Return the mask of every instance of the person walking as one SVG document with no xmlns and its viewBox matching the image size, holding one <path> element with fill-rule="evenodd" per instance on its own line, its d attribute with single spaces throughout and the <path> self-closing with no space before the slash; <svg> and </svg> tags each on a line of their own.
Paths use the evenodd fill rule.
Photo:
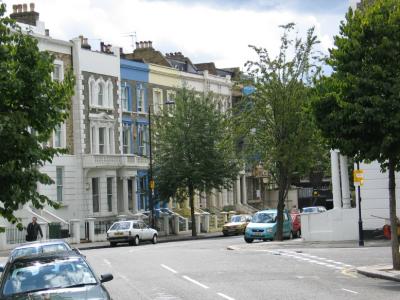
<svg viewBox="0 0 400 300">
<path fill-rule="evenodd" d="M 37 218 L 33 216 L 32 221 L 32 222 L 28 224 L 27 231 L 26 241 L 36 241 L 39 233 L 40 233 L 41 238 L 43 238 L 43 234 L 40 226 L 37 222 Z"/>
</svg>

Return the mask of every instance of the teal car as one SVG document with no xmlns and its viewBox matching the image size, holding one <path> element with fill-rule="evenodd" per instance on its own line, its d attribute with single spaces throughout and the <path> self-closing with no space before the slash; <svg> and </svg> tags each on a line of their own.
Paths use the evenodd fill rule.
<svg viewBox="0 0 400 300">
<path fill-rule="evenodd" d="M 248 243 L 252 243 L 255 239 L 262 240 L 274 240 L 276 236 L 277 225 L 276 221 L 277 211 L 276 209 L 267 209 L 269 210 L 258 211 L 253 217 L 251 221 L 247 226 L 245 231 L 244 240 Z M 293 237 L 291 219 L 288 212 L 284 210 L 283 216 L 284 220 L 283 227 L 283 236 L 290 239 Z"/>
</svg>

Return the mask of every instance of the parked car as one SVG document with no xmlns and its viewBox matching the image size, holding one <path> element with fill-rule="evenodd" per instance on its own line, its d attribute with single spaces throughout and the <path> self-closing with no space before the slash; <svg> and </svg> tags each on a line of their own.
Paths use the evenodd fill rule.
<svg viewBox="0 0 400 300">
<path fill-rule="evenodd" d="M 297 238 L 301 236 L 301 214 L 298 212 L 292 212 L 294 211 L 290 212 L 290 215 L 292 223 L 292 231 L 293 237 L 297 237 Z"/>
<path fill-rule="evenodd" d="M 46 253 L 20 257 L 8 262 L 2 275 L 0 283 L 0 299 L 8 300 L 15 299 L 112 299 L 102 283 L 112 280 L 113 276 L 110 274 L 101 275 L 99 280 L 87 262 L 84 257 L 72 251 L 67 252 Z"/>
<path fill-rule="evenodd" d="M 81 254 L 79 250 L 71 247 L 68 243 L 63 240 L 53 240 L 49 241 L 37 241 L 26 243 L 13 249 L 9 256 L 9 260 L 12 260 L 18 257 L 27 256 L 34 254 L 57 252 L 74 251 L 78 254 Z"/>
<path fill-rule="evenodd" d="M 246 226 L 250 221 L 252 216 L 248 215 L 234 215 L 233 217 L 232 215 L 230 222 L 224 224 L 222 231 L 225 236 L 229 235 L 230 234 L 244 234 Z"/>
<path fill-rule="evenodd" d="M 276 209 L 270 209 L 257 212 L 253 217 L 251 221 L 247 226 L 245 231 L 244 240 L 248 243 L 252 243 L 255 239 L 262 240 L 271 240 L 276 239 L 276 235 L 277 225 L 276 221 L 277 211 Z M 283 226 L 283 236 L 290 239 L 293 237 L 292 228 L 292 224 L 291 219 L 288 212 L 284 211 L 283 215 L 284 219 Z"/>
<path fill-rule="evenodd" d="M 302 214 L 317 213 L 325 212 L 328 210 L 325 207 L 321 206 L 314 206 L 312 207 L 304 207 L 301 211 Z"/>
<path fill-rule="evenodd" d="M 107 232 L 107 239 L 110 243 L 110 246 L 115 246 L 119 243 L 129 243 L 129 245 L 139 245 L 140 241 L 150 240 L 153 244 L 157 244 L 158 232 L 154 229 L 153 229 L 146 225 L 143 221 L 137 220 L 129 220 L 123 221 L 115 222 L 110 228 Z"/>
</svg>

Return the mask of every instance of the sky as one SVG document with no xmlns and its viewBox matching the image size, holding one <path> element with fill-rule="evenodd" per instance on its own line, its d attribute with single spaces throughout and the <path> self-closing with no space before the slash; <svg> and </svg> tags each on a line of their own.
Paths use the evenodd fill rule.
<svg viewBox="0 0 400 300">
<path fill-rule="evenodd" d="M 153 47 L 163 53 L 180 52 L 189 57 L 193 63 L 214 62 L 217 67 L 243 67 L 246 61 L 255 59 L 255 53 L 247 45 L 253 45 L 267 48 L 272 55 L 276 54 L 279 48 L 282 29 L 278 26 L 292 22 L 296 23 L 298 34 L 304 36 L 308 28 L 313 26 L 320 41 L 320 50 L 326 54 L 333 45 L 333 36 L 338 33 L 341 19 L 343 20 L 351 1 L 347 0 L 112 0 L 34 0 L 35 10 L 40 13 L 40 19 L 50 31 L 50 35 L 54 38 L 69 40 L 80 35 L 87 37 L 93 48 L 98 50 L 100 41 L 124 48 L 125 53 L 131 52 L 135 41 L 153 41 Z M 11 13 L 13 4 L 30 3 L 16 0 L 2 0 L 7 6 L 7 14 Z"/>
</svg>

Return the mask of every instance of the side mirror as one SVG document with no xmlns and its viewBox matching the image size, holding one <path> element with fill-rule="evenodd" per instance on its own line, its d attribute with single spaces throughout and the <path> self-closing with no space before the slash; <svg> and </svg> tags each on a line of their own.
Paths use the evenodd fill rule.
<svg viewBox="0 0 400 300">
<path fill-rule="evenodd" d="M 100 280 L 102 284 L 103 283 L 113 280 L 113 275 L 109 273 L 105 274 L 104 274 L 100 276 Z"/>
</svg>

